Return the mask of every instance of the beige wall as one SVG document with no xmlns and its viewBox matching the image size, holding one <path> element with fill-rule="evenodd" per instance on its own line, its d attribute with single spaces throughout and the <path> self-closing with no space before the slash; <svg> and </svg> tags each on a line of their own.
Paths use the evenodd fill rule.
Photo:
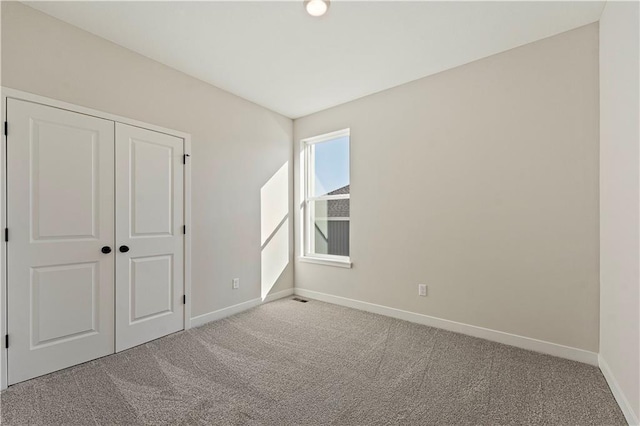
<svg viewBox="0 0 640 426">
<path fill-rule="evenodd" d="M 190 133 L 192 137 L 192 189 L 193 257 L 192 312 L 194 316 L 259 297 L 261 293 L 261 215 L 261 189 L 291 158 L 292 124 L 291 120 L 32 9 L 19 3 L 2 1 L 2 85 Z M 289 253 L 284 252 L 285 269 L 272 291 L 291 288 L 293 284 L 293 270 Z M 285 178 L 285 187 L 270 190 L 279 204 L 284 199 L 286 215 L 290 207 L 286 197 L 291 193 Z M 278 249 L 287 251 L 292 229 L 284 225 L 284 243 L 280 237 Z M 232 290 L 231 279 L 240 277 L 240 290 Z M 283 257 L 282 252 L 274 256 L 279 263 Z"/>
<path fill-rule="evenodd" d="M 640 8 L 637 2 L 616 2 L 608 1 L 600 21 L 600 167 L 601 171 L 600 184 L 601 197 L 600 212 L 601 269 L 600 306 L 600 357 L 606 364 L 626 401 L 620 401 L 622 406 L 626 405 L 634 411 L 636 424 L 640 418 L 640 189 L 640 121 L 639 18 Z"/>
<path fill-rule="evenodd" d="M 598 221 L 598 25 L 593 24 L 293 121 L 295 151 L 299 150 L 299 139 L 351 127 L 351 244 L 352 270 L 295 261 L 296 287 L 382 305 L 597 352 L 599 319 Z M 417 283 L 428 284 L 428 298 L 418 297 Z"/>
</svg>

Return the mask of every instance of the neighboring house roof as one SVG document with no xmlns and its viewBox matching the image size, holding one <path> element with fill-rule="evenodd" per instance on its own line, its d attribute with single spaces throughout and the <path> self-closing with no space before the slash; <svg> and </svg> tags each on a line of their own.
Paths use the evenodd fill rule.
<svg viewBox="0 0 640 426">
<path fill-rule="evenodd" d="M 349 199 L 345 199 L 343 200 L 329 200 L 327 207 L 328 213 L 328 217 L 349 217 L 350 213 L 350 206 Z M 350 184 L 341 188 L 335 190 L 326 194 L 329 195 L 350 194 Z"/>
<path fill-rule="evenodd" d="M 346 185 L 346 186 L 339 188 L 333 191 L 328 193 L 327 195 L 334 195 L 349 194 L 350 192 L 350 185 Z"/>
</svg>

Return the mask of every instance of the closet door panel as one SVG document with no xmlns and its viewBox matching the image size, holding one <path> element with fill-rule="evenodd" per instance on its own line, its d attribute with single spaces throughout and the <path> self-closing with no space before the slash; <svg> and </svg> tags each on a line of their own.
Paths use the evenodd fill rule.
<svg viewBox="0 0 640 426">
<path fill-rule="evenodd" d="M 183 280 L 183 139 L 157 132 L 117 123 L 116 128 L 116 237 L 118 249 L 116 264 L 116 351 L 120 351 L 180 330 L 184 329 Z"/>
<path fill-rule="evenodd" d="M 7 110 L 9 129 L 7 140 L 7 219 L 10 238 L 7 246 L 9 362 L 8 383 L 12 384 L 109 354 L 114 352 L 114 253 L 102 253 L 102 247 L 114 247 L 114 122 L 21 100 L 8 99 Z"/>
</svg>

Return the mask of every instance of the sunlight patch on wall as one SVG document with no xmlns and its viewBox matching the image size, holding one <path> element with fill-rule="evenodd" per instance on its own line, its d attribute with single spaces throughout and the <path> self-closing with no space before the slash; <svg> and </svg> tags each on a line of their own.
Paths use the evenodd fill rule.
<svg viewBox="0 0 640 426">
<path fill-rule="evenodd" d="M 289 224 L 287 218 L 282 224 L 266 246 L 263 249 L 261 255 L 261 296 L 263 300 L 268 294 L 288 264 L 289 262 Z"/>
<path fill-rule="evenodd" d="M 289 183 L 289 164 L 285 163 L 269 180 L 261 189 L 261 245 L 264 245 L 267 240 L 273 235 L 280 224 L 288 216 L 289 202 L 289 193 L 288 189 Z"/>
<path fill-rule="evenodd" d="M 288 217 L 289 203 L 289 163 L 287 162 L 277 171 L 261 189 L 260 193 L 261 198 L 261 296 L 263 300 L 268 295 L 289 262 L 289 221 Z"/>
</svg>

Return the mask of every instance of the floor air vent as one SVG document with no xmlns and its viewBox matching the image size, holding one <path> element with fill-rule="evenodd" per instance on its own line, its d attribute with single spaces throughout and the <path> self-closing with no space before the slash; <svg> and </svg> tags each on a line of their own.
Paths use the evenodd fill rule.
<svg viewBox="0 0 640 426">
<path fill-rule="evenodd" d="M 298 297 L 295 297 L 291 300 L 299 302 L 306 303 L 309 301 L 307 300 L 305 300 Z"/>
</svg>

